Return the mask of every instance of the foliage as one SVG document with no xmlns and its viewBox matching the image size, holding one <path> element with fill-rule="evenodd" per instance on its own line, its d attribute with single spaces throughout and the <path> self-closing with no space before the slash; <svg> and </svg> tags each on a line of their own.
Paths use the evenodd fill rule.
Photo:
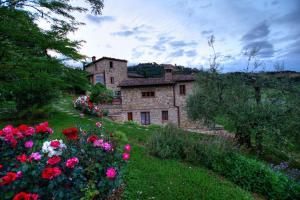
<svg viewBox="0 0 300 200">
<path fill-rule="evenodd" d="M 108 114 L 108 110 L 103 109 L 102 110 L 100 106 L 96 105 L 90 101 L 90 97 L 88 96 L 79 96 L 74 102 L 74 108 L 75 108 L 81 111 L 82 115 L 84 113 L 91 115 L 93 115 L 99 117 L 107 116 Z"/>
<path fill-rule="evenodd" d="M 99 102 L 100 104 L 107 103 L 111 103 L 113 99 L 114 95 L 113 91 L 110 90 L 105 87 L 106 86 L 100 83 L 96 83 L 98 84 L 93 85 L 91 90 L 90 99 L 93 102 L 98 104 Z"/>
<path fill-rule="evenodd" d="M 9 102 L 14 101 L 16 105 L 16 112 L 21 112 L 25 113 L 31 106 L 42 107 L 49 104 L 58 96 L 59 90 L 64 85 L 61 76 L 63 73 L 65 64 L 62 59 L 53 56 L 53 52 L 67 59 L 72 59 L 77 60 L 85 57 L 78 53 L 78 49 L 82 41 L 73 41 L 67 38 L 68 33 L 75 30 L 79 24 L 70 12 L 75 11 L 83 12 L 88 10 L 85 8 L 74 6 L 68 1 L 58 1 L 24 0 L 20 1 L 10 0 L 0 1 L 0 65 L 0 102 Z M 92 11 L 97 14 L 100 14 L 104 3 L 100 0 L 87 0 L 92 7 Z M 49 22 L 50 28 L 46 30 L 41 29 L 35 22 L 38 20 Z"/>
<path fill-rule="evenodd" d="M 162 64 L 152 63 L 140 63 L 137 65 L 128 67 L 128 72 L 135 73 L 141 75 L 146 78 L 158 78 L 163 76 L 164 74 L 164 67 Z M 178 66 L 176 65 L 174 70 L 176 74 L 189 74 L 196 73 L 200 72 L 200 70 L 196 68 L 191 68 L 182 66 Z"/>
<path fill-rule="evenodd" d="M 44 141 L 53 131 L 46 122 L 33 127 L 29 127 L 24 124 L 16 128 L 10 125 L 1 130 L 0 138 L 1 146 L 0 144 L 1 155 L 0 162 L 2 168 L 0 172 L 0 183 L 2 198 L 6 199 L 10 199 L 18 193 L 23 192 L 37 195 L 41 199 L 78 199 L 86 197 L 92 199 L 104 199 L 109 196 L 112 192 L 122 184 L 122 179 L 124 168 L 128 161 L 130 149 L 128 144 L 121 148 L 116 141 L 112 139 L 100 122 L 96 123 L 96 127 L 83 128 L 85 127 L 64 129 L 65 140 L 56 140 Z"/>
<path fill-rule="evenodd" d="M 149 152 L 153 155 L 163 158 L 170 158 L 181 159 L 196 164 L 204 165 L 206 167 L 218 173 L 247 190 L 262 194 L 272 199 L 296 199 L 300 197 L 300 187 L 297 183 L 280 173 L 271 170 L 268 166 L 261 162 L 247 157 L 243 155 L 233 148 L 231 143 L 229 143 L 222 138 L 217 138 L 205 139 L 191 134 L 189 135 L 173 127 L 165 127 L 151 136 L 148 145 Z"/>
<path fill-rule="evenodd" d="M 78 94 L 85 94 L 86 91 L 90 89 L 90 84 L 87 78 L 87 72 L 81 69 L 77 68 L 74 69 L 69 67 L 64 67 L 66 68 L 63 68 L 62 80 L 64 84 L 62 87 L 62 89 L 69 92 L 69 93 Z"/>
</svg>

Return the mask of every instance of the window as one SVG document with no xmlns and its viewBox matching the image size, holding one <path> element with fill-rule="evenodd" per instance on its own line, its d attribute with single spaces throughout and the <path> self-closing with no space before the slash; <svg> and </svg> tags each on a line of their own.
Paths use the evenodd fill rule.
<svg viewBox="0 0 300 200">
<path fill-rule="evenodd" d="M 173 71 L 170 69 L 166 69 L 166 72 L 171 73 Z"/>
<path fill-rule="evenodd" d="M 113 68 L 113 62 L 111 61 L 109 62 L 110 68 Z"/>
<path fill-rule="evenodd" d="M 149 125 L 150 123 L 150 112 L 141 112 L 141 124 L 144 125 Z"/>
<path fill-rule="evenodd" d="M 104 84 L 104 77 L 101 73 L 101 75 L 96 75 L 95 82 L 96 83 L 100 83 Z"/>
<path fill-rule="evenodd" d="M 128 121 L 132 121 L 133 120 L 133 116 L 132 112 L 128 112 L 127 114 L 128 118 Z"/>
<path fill-rule="evenodd" d="M 114 77 L 111 77 L 110 80 L 111 84 L 114 84 Z"/>
<path fill-rule="evenodd" d="M 180 85 L 180 95 L 185 95 L 186 94 L 186 90 L 185 85 Z"/>
<path fill-rule="evenodd" d="M 117 97 L 121 97 L 121 91 L 115 91 L 115 96 Z"/>
<path fill-rule="evenodd" d="M 142 97 L 146 98 L 149 97 L 154 97 L 155 96 L 155 92 L 153 91 L 149 91 L 147 92 L 142 92 Z"/>
<path fill-rule="evenodd" d="M 168 111 L 162 111 L 162 121 L 167 121 L 168 119 Z"/>
</svg>

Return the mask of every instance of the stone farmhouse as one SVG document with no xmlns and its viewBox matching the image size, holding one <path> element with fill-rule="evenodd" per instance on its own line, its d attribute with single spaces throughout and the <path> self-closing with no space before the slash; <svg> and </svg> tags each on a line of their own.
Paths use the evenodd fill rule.
<svg viewBox="0 0 300 200">
<path fill-rule="evenodd" d="M 103 107 L 109 110 L 110 116 L 113 119 L 117 121 L 134 121 L 143 125 L 156 124 L 160 125 L 170 123 L 183 128 L 187 128 L 194 125 L 188 120 L 185 108 L 187 96 L 192 92 L 195 77 L 192 75 L 177 75 L 173 73 L 174 66 L 170 65 L 164 65 L 164 77 L 160 78 L 144 78 L 140 75 L 127 72 L 127 60 L 105 57 L 97 59 L 93 56 L 92 62 L 84 66 L 84 69 L 90 74 L 89 79 L 92 84 L 100 83 L 104 84 L 108 88 L 114 91 L 117 97 L 111 105 L 103 105 Z"/>
</svg>

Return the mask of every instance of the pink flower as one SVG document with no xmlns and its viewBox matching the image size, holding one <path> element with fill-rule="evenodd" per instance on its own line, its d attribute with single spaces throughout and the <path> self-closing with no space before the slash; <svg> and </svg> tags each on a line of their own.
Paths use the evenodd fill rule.
<svg viewBox="0 0 300 200">
<path fill-rule="evenodd" d="M 6 134 L 11 134 L 12 133 L 14 128 L 13 127 L 12 125 L 8 125 L 4 127 L 6 128 L 2 129 L 4 130 L 2 131 Z"/>
<path fill-rule="evenodd" d="M 106 174 L 107 178 L 111 179 L 115 178 L 117 172 L 116 171 L 113 167 L 111 167 L 106 170 Z"/>
<path fill-rule="evenodd" d="M 75 165 L 79 162 L 78 158 L 74 157 L 69 159 L 66 161 L 66 167 L 70 168 L 74 168 Z"/>
<path fill-rule="evenodd" d="M 32 158 L 37 161 L 40 160 L 41 160 L 41 156 L 39 152 L 35 152 L 30 155 L 30 159 L 32 159 Z"/>
<path fill-rule="evenodd" d="M 124 147 L 125 151 L 130 152 L 131 148 L 130 144 L 126 144 Z"/>
<path fill-rule="evenodd" d="M 32 148 L 33 146 L 33 141 L 31 140 L 27 141 L 26 141 L 24 145 L 26 149 L 27 148 Z"/>
<path fill-rule="evenodd" d="M 54 132 L 52 128 L 48 127 L 47 130 L 47 131 L 49 134 L 53 134 Z"/>
<path fill-rule="evenodd" d="M 17 178 L 21 178 L 23 174 L 22 175 L 22 171 L 18 171 L 16 175 L 17 175 Z"/>
<path fill-rule="evenodd" d="M 102 126 L 102 123 L 100 122 L 96 122 L 96 126 L 99 128 L 103 127 Z"/>
<path fill-rule="evenodd" d="M 50 142 L 50 146 L 56 148 L 60 146 L 60 142 L 56 140 L 54 140 Z"/>
<path fill-rule="evenodd" d="M 103 149 L 106 151 L 110 151 L 112 149 L 112 145 L 110 143 L 106 142 L 103 144 Z"/>
<path fill-rule="evenodd" d="M 99 140 L 95 140 L 93 144 L 94 147 L 102 147 L 103 145 L 103 140 L 101 139 L 97 139 Z"/>
<path fill-rule="evenodd" d="M 127 153 L 123 153 L 123 154 L 122 156 L 123 160 L 127 161 L 125 160 L 129 160 L 130 156 L 131 155 Z"/>
<path fill-rule="evenodd" d="M 84 113 L 80 113 L 80 117 L 83 118 L 84 117 Z"/>
</svg>

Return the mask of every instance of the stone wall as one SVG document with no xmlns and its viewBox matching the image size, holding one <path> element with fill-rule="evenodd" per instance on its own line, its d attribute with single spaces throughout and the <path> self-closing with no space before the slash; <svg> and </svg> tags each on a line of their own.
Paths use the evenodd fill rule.
<svg viewBox="0 0 300 200">
<path fill-rule="evenodd" d="M 105 78 L 105 84 L 107 88 L 112 90 L 115 91 L 120 91 L 120 88 L 117 86 L 119 85 L 121 81 L 125 80 L 127 77 L 127 62 L 104 59 L 105 60 L 101 60 L 94 64 L 92 64 L 86 68 L 86 72 L 87 71 L 94 75 L 93 76 L 93 82 L 91 83 L 96 83 L 96 76 L 99 75 L 103 75 Z M 114 83 L 111 83 L 111 77 L 115 78 L 114 79 Z M 112 68 L 110 68 L 110 62 L 114 63 Z"/>
<path fill-rule="evenodd" d="M 177 109 L 174 105 L 173 98 L 173 86 L 161 86 L 157 87 L 148 87 L 122 88 L 122 105 L 124 120 L 127 121 L 127 113 L 132 111 L 133 115 L 133 120 L 141 124 L 141 112 L 150 112 L 150 123 L 157 124 L 163 124 L 170 123 L 178 125 Z M 142 92 L 146 92 L 149 91 L 155 91 L 155 97 L 142 97 Z M 168 121 L 162 121 L 162 111 L 168 111 Z"/>
<path fill-rule="evenodd" d="M 192 94 L 195 83 L 196 82 L 178 82 L 175 86 L 175 101 L 177 106 L 179 106 L 180 120 L 180 127 L 185 128 L 190 127 L 188 128 L 193 128 L 197 127 L 198 122 L 194 122 L 188 119 L 187 111 L 186 110 L 186 103 L 188 96 Z M 180 92 L 180 85 L 185 85 L 186 90 L 186 94 L 185 95 L 181 95 Z"/>
</svg>

